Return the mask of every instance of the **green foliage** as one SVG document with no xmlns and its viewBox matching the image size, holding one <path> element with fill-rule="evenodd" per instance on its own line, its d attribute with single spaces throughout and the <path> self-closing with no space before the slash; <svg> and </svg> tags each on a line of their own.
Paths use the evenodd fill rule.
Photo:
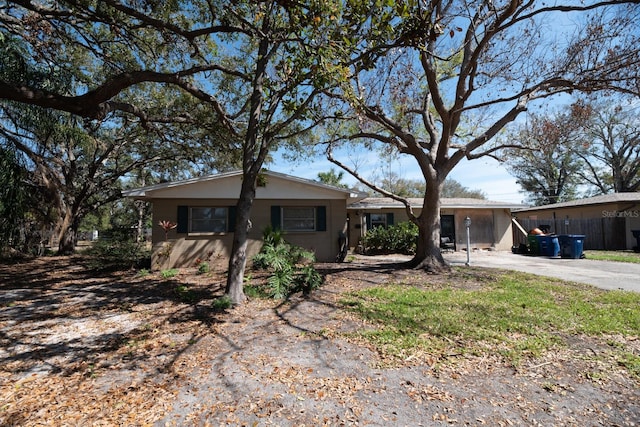
<svg viewBox="0 0 640 427">
<path fill-rule="evenodd" d="M 245 284 L 244 287 L 244 294 L 249 298 L 268 298 L 269 296 L 269 292 L 265 291 L 264 287 L 258 286 L 251 284 Z"/>
<path fill-rule="evenodd" d="M 198 266 L 197 274 L 204 274 L 209 272 L 210 270 L 210 268 L 209 263 L 205 262 L 201 262 Z"/>
<path fill-rule="evenodd" d="M 322 183 L 333 186 L 343 188 L 348 188 L 347 184 L 341 183 L 344 176 L 344 171 L 336 172 L 333 167 L 327 172 L 320 172 L 317 174 L 318 180 Z"/>
<path fill-rule="evenodd" d="M 584 254 L 586 258 L 595 260 L 612 261 L 619 262 L 636 263 L 640 263 L 640 253 L 628 251 L 610 251 L 590 250 L 586 250 Z"/>
<path fill-rule="evenodd" d="M 574 286 L 551 279 L 519 273 L 501 273 L 490 280 L 485 280 L 481 290 L 446 286 L 436 289 L 395 284 L 376 288 L 371 288 L 351 294 L 343 303 L 367 320 L 377 323 L 380 327 L 364 334 L 366 338 L 390 354 L 404 359 L 412 354 L 426 352 L 436 360 L 446 358 L 448 354 L 471 354 L 480 356 L 497 352 L 506 360 L 515 365 L 539 356 L 555 347 L 569 345 L 562 337 L 584 335 L 598 337 L 617 335 L 635 337 L 640 326 L 640 295 L 632 292 L 605 291 L 589 287 Z M 637 374 L 639 365 L 637 357 L 629 357 L 629 348 L 625 347 L 624 340 L 616 341 L 618 363 Z M 468 280 L 468 276 L 458 276 L 459 282 Z"/>
<path fill-rule="evenodd" d="M 89 258 L 89 263 L 92 268 L 99 269 L 110 269 L 119 270 L 135 268 L 140 268 L 144 266 L 148 266 L 150 262 L 150 252 L 143 244 L 136 242 L 129 238 L 119 237 L 114 237 L 110 239 L 102 239 L 95 242 L 85 253 Z"/>
<path fill-rule="evenodd" d="M 175 292 L 182 301 L 187 302 L 193 302 L 196 298 L 193 292 L 189 289 L 187 285 L 181 284 L 175 287 Z M 166 270 L 162 272 L 164 278 L 174 277 L 176 273 L 177 275 L 177 270 Z M 170 274 L 165 277 L 164 273 Z"/>
<path fill-rule="evenodd" d="M 279 229 L 275 229 L 270 225 L 265 228 L 263 232 L 263 241 L 265 245 L 276 246 L 284 242 L 283 231 Z"/>
<path fill-rule="evenodd" d="M 640 379 L 640 357 L 632 352 L 625 352 L 619 356 L 618 364 L 626 369 L 630 374 L 632 376 L 637 379 Z"/>
<path fill-rule="evenodd" d="M 446 198 L 470 198 L 481 199 L 485 200 L 486 196 L 483 191 L 479 190 L 475 190 L 467 188 L 457 181 L 451 178 L 447 178 L 444 182 L 441 197 Z"/>
<path fill-rule="evenodd" d="M 568 106 L 565 111 L 554 114 L 545 113 L 537 115 L 531 114 L 529 119 L 508 135 L 509 140 L 519 140 L 528 149 L 509 149 L 504 152 L 505 164 L 508 170 L 528 196 L 529 201 L 535 205 L 544 205 L 574 200 L 579 196 L 579 186 L 585 182 L 580 176 L 581 171 L 585 169 L 581 127 L 585 118 L 577 113 L 573 106 Z"/>
<path fill-rule="evenodd" d="M 297 271 L 296 276 L 296 282 L 304 294 L 309 294 L 313 290 L 319 288 L 322 284 L 323 280 L 321 275 L 317 271 L 313 265 L 308 264 L 303 266 Z"/>
<path fill-rule="evenodd" d="M 16 225 L 24 216 L 28 208 L 27 201 L 29 192 L 26 186 L 24 185 L 25 181 L 26 172 L 20 163 L 17 153 L 13 150 L 0 146 L 0 249 L 4 249 L 4 246 L 9 244 L 18 231 Z"/>
<path fill-rule="evenodd" d="M 375 227 L 367 231 L 363 238 L 363 242 L 367 252 L 382 253 L 396 253 L 411 254 L 415 253 L 416 243 L 418 236 L 418 227 L 411 222 L 402 222 L 395 225 L 387 227 Z"/>
<path fill-rule="evenodd" d="M 302 248 L 289 244 L 283 239 L 280 231 L 267 228 L 264 234 L 264 242 L 261 251 L 253 257 L 253 268 L 270 271 L 270 276 L 267 280 L 269 287 L 268 296 L 277 299 L 283 299 L 301 291 L 307 295 L 322 284 L 322 278 L 313 265 L 315 258 L 313 253 Z"/>
<path fill-rule="evenodd" d="M 250 298 L 269 298 L 269 292 L 262 286 L 253 284 L 252 282 L 253 278 L 252 274 L 249 274 L 244 277 L 244 281 L 243 290 L 245 295 Z"/>
<path fill-rule="evenodd" d="M 165 270 L 162 270 L 161 273 L 161 277 L 165 279 L 171 278 L 176 276 L 178 274 L 178 270 L 176 269 L 169 269 Z"/>
<path fill-rule="evenodd" d="M 218 298 L 217 298 L 213 301 L 211 305 L 214 310 L 217 311 L 223 311 L 228 309 L 232 307 L 232 302 L 229 296 L 228 295 L 224 295 Z"/>
</svg>

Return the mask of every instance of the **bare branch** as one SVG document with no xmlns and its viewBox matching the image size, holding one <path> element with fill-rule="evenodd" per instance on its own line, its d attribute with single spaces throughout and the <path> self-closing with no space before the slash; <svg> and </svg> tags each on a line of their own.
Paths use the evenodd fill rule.
<svg viewBox="0 0 640 427">
<path fill-rule="evenodd" d="M 333 157 L 331 144 L 329 144 L 326 151 L 327 159 L 350 174 L 368 187 L 379 193 L 402 203 L 405 207 L 405 209 L 409 218 L 412 222 L 416 222 L 416 217 L 411 206 L 409 201 L 405 198 L 396 195 L 378 186 L 364 178 L 356 171 Z"/>
</svg>

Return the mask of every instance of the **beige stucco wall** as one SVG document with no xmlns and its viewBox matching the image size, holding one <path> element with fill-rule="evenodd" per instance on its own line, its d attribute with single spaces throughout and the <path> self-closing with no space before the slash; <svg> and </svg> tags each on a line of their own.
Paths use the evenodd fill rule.
<svg viewBox="0 0 640 427">
<path fill-rule="evenodd" d="M 456 237 L 456 241 L 458 250 L 466 247 L 466 228 L 464 222 L 467 216 L 471 221 L 469 232 L 470 236 L 470 247 L 473 249 L 482 249 L 501 250 L 506 251 L 511 250 L 512 244 L 512 228 L 511 215 L 509 209 L 454 209 L 450 210 L 442 209 L 443 215 L 454 215 L 455 219 Z"/>
<path fill-rule="evenodd" d="M 152 260 L 152 269 L 161 269 L 194 266 L 197 259 L 216 264 L 227 265 L 232 244 L 233 233 L 211 233 L 190 235 L 186 233 L 177 233 L 175 229 L 169 231 L 166 243 L 164 232 L 157 224 L 161 220 L 177 222 L 177 207 L 181 205 L 192 206 L 234 206 L 237 202 L 232 199 L 155 199 L 153 203 L 153 222 L 154 226 L 152 236 L 153 249 Z M 261 249 L 263 231 L 271 222 L 271 206 L 326 206 L 326 231 L 285 233 L 285 239 L 292 244 L 314 251 L 318 261 L 333 261 L 338 251 L 338 232 L 343 229 L 346 218 L 346 200 L 255 200 L 251 216 L 252 228 L 249 233 L 248 250 L 247 248 L 248 260 Z"/>
<path fill-rule="evenodd" d="M 494 218 L 494 234 L 495 250 L 501 250 L 510 251 L 513 245 L 513 226 L 511 213 L 509 209 L 497 209 L 493 210 Z"/>
<path fill-rule="evenodd" d="M 467 216 L 471 219 L 470 238 L 472 249 L 482 249 L 511 250 L 512 244 L 512 228 L 511 215 L 509 209 L 482 209 L 442 208 L 441 215 L 454 215 L 457 251 L 466 248 L 466 228 L 463 222 Z M 350 246 L 355 247 L 359 242 L 366 229 L 365 213 L 394 213 L 394 224 L 409 220 L 404 208 L 388 208 L 386 209 L 364 210 L 359 211 L 349 210 L 350 222 Z M 421 209 L 413 209 L 416 215 L 420 215 Z"/>
</svg>

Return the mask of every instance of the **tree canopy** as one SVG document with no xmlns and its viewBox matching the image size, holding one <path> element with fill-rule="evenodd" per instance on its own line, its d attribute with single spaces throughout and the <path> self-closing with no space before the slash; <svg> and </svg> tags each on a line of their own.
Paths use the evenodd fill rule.
<svg viewBox="0 0 640 427">
<path fill-rule="evenodd" d="M 344 188 L 348 188 L 348 185 L 344 184 L 342 180 L 344 176 L 344 171 L 337 171 L 333 168 L 330 168 L 330 170 L 326 172 L 318 172 L 317 177 L 319 182 L 337 187 Z"/>
<path fill-rule="evenodd" d="M 0 139 L 3 146 L 17 151 L 24 160 L 34 186 L 44 189 L 49 196 L 49 214 L 39 216 L 52 222 L 43 224 L 44 228 L 56 228 L 59 242 L 58 253 L 73 253 L 80 223 L 86 215 L 121 197 L 122 180 L 130 178 L 153 165 L 156 173 L 148 173 L 147 182 L 165 178 L 167 174 L 174 179 L 190 174 L 208 173 L 213 169 L 237 166 L 237 152 L 221 147 L 223 129 L 196 105 L 188 99 L 179 100 L 180 94 L 174 93 L 170 102 L 168 97 L 171 93 L 154 91 L 152 87 L 136 88 L 136 95 L 146 99 L 151 113 L 161 105 L 166 114 L 175 109 L 173 102 L 181 108 L 188 107 L 193 118 L 197 118 L 197 124 L 191 123 L 188 127 L 180 121 L 160 122 L 144 127 L 124 115 L 115 115 L 105 122 L 86 121 L 75 115 L 30 104 L 7 101 L 0 103 Z M 0 56 L 3 60 L 0 75 L 12 80 L 18 76 L 44 87 L 56 88 L 62 92 L 74 91 L 78 83 L 76 79 L 48 73 L 24 54 L 27 44 L 22 40 L 10 36 L 0 40 Z M 57 46 L 67 54 L 76 47 Z M 36 207 L 41 201 L 34 201 Z"/>
<path fill-rule="evenodd" d="M 526 149 L 511 149 L 504 152 L 503 159 L 511 174 L 516 177 L 524 193 L 528 195 L 530 202 L 536 205 L 543 205 L 573 200 L 580 197 L 615 192 L 632 192 L 640 189 L 640 122 L 633 104 L 617 98 L 606 98 L 595 102 L 580 100 L 555 113 L 543 112 L 529 115 L 525 123 L 519 125 L 505 138 L 523 145 Z"/>
<path fill-rule="evenodd" d="M 640 190 L 640 118 L 637 103 L 628 103 L 620 101 L 613 102 L 604 100 L 586 105 L 591 115 L 583 122 L 584 132 L 583 148 L 580 152 L 585 167 L 580 170 L 580 177 L 593 187 L 592 193 L 601 194 L 625 192 L 634 192 Z"/>
<path fill-rule="evenodd" d="M 488 1 L 462 1 L 409 2 L 397 10 L 392 34 L 386 41 L 371 48 L 372 55 L 359 56 L 352 64 L 350 85 L 333 94 L 339 110 L 348 112 L 349 124 L 339 123 L 332 129 L 328 152 L 330 159 L 379 192 L 405 203 L 409 218 L 418 225 L 419 236 L 416 254 L 410 265 L 437 271 L 447 266 L 439 250 L 439 213 L 443 182 L 463 158 L 471 160 L 486 156 L 495 157 L 500 150 L 521 144 L 511 141 L 502 144 L 495 137 L 530 107 L 553 99 L 560 94 L 608 91 L 637 94 L 640 88 L 637 67 L 640 63 L 639 36 L 636 23 L 640 10 L 635 2 L 611 2 L 607 1 L 538 3 L 512 0 Z M 414 215 L 407 200 L 375 185 L 333 154 L 333 148 L 346 142 L 370 145 L 375 141 L 414 159 L 422 173 L 426 184 L 423 207 L 419 215 Z"/>
<path fill-rule="evenodd" d="M 543 205 L 568 201 L 577 198 L 581 181 L 580 174 L 584 166 L 580 153 L 583 149 L 583 124 L 589 113 L 579 103 L 560 113 L 544 113 L 530 115 L 525 123 L 519 126 L 506 137 L 527 149 L 514 148 L 505 150 L 503 157 L 509 171 L 516 178 L 519 185 L 528 196 L 528 201 L 535 205 Z"/>
<path fill-rule="evenodd" d="M 227 290 L 234 302 L 241 302 L 249 220 L 258 173 L 274 148 L 285 147 L 294 150 L 304 140 L 316 142 L 319 135 L 311 130 L 323 123 L 330 158 L 381 193 L 406 202 L 404 198 L 374 185 L 331 154 L 335 144 L 363 144 L 367 150 L 376 142 L 415 160 L 425 179 L 424 205 L 420 215 L 414 215 L 407 202 L 407 212 L 420 231 L 416 256 L 410 265 L 436 270 L 446 267 L 439 250 L 439 203 L 447 176 L 461 160 L 490 156 L 511 145 L 496 142 L 495 136 L 531 106 L 560 94 L 607 91 L 637 94 L 640 87 L 637 70 L 639 63 L 638 2 L 597 0 L 548 4 L 513 0 L 404 2 L 364 1 L 214 1 L 128 2 L 106 0 L 81 2 L 59 1 L 52 3 L 5 1 L 0 6 L 1 40 L 21 40 L 7 62 L 14 72 L 0 72 L 0 98 L 6 106 L 14 102 L 74 114 L 87 120 L 89 130 L 114 133 L 134 125 L 152 139 L 163 133 L 187 149 L 204 137 L 204 144 L 238 153 L 243 171 L 243 187 L 239 199 Z M 203 129 L 191 139 L 188 131 L 176 131 L 179 127 Z"/>
</svg>

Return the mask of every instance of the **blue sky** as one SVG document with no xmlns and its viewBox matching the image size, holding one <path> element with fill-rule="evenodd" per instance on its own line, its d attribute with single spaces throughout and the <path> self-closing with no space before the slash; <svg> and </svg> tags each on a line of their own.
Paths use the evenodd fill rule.
<svg viewBox="0 0 640 427">
<path fill-rule="evenodd" d="M 480 190 L 484 192 L 489 200 L 513 203 L 523 203 L 525 195 L 519 192 L 520 188 L 516 181 L 499 162 L 488 157 L 469 161 L 465 160 L 456 166 L 449 177 L 457 181 L 464 186 L 472 190 Z M 276 154 L 276 161 L 266 166 L 267 169 L 308 179 L 317 179 L 318 172 L 326 172 L 331 169 L 340 170 L 337 166 L 322 157 L 313 158 L 306 162 L 294 162 L 288 161 Z M 412 157 L 406 156 L 403 160 L 394 162 L 392 166 L 393 172 L 406 179 L 418 180 L 423 178 Z M 365 178 L 370 178 L 375 171 L 381 167 L 380 161 L 377 157 L 377 153 L 371 152 L 359 160 L 361 164 L 359 170 Z M 346 172 L 343 182 L 354 187 L 358 181 Z M 336 153 L 338 159 L 348 164 L 348 156 L 340 156 Z"/>
</svg>

